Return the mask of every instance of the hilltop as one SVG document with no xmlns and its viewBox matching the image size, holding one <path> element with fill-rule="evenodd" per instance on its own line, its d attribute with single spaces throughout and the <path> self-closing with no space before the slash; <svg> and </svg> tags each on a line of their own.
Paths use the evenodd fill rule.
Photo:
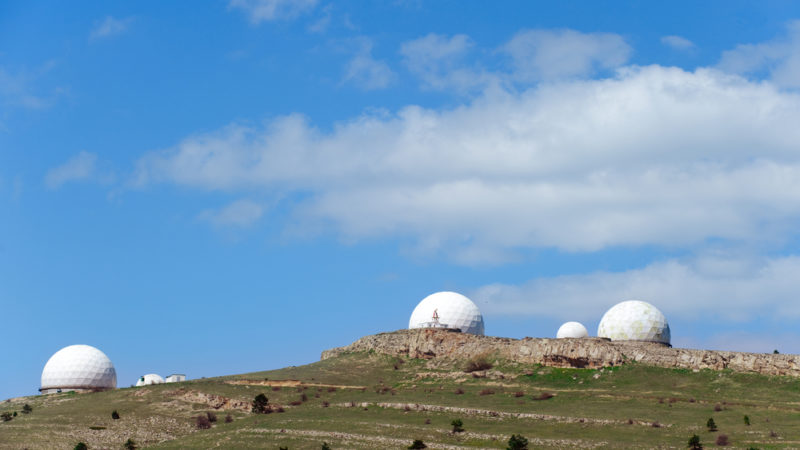
<svg viewBox="0 0 800 450">
<path fill-rule="evenodd" d="M 696 433 L 707 448 L 723 435 L 736 447 L 776 448 L 797 446 L 800 385 L 796 377 L 732 370 L 731 361 L 773 361 L 760 367 L 786 367 L 794 371 L 794 355 L 760 355 L 694 351 L 647 344 L 622 344 L 593 339 L 582 342 L 557 341 L 552 339 L 511 339 L 473 336 L 439 330 L 406 330 L 365 337 L 347 347 L 325 351 L 322 360 L 308 365 L 261 372 L 87 394 L 68 393 L 12 399 L 0 403 L 0 412 L 19 412 L 10 422 L 0 422 L 0 448 L 72 448 L 80 440 L 91 448 L 119 448 L 129 438 L 148 448 L 262 448 L 319 449 L 324 441 L 334 448 L 407 448 L 417 438 L 432 448 L 505 448 L 511 434 L 523 434 L 534 448 L 685 448 L 688 438 Z M 717 355 L 729 368 L 657 367 L 639 353 L 671 355 L 710 355 L 707 364 L 716 365 Z M 253 397 L 262 393 L 268 396 L 271 414 L 250 413 Z M 195 417 L 211 412 L 219 419 L 208 429 L 197 429 Z M 452 433 L 452 420 L 463 420 L 464 433 Z M 712 416 L 720 430 L 709 432 L 705 425 Z M 30 414 L 21 414 L 25 402 L 34 408 Z M 111 419 L 112 410 L 119 411 L 120 420 Z M 576 363 L 584 368 L 565 367 Z"/>
</svg>

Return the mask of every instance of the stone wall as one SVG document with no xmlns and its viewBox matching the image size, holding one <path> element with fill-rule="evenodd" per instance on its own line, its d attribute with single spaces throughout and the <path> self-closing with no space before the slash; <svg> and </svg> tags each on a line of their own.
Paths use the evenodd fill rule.
<svg viewBox="0 0 800 450">
<path fill-rule="evenodd" d="M 439 358 L 467 359 L 476 355 L 485 354 L 518 362 L 559 367 L 597 368 L 619 365 L 631 361 L 666 368 L 707 369 L 719 370 L 728 368 L 735 371 L 777 375 L 800 376 L 799 355 L 781 354 L 767 354 L 671 348 L 657 343 L 615 342 L 600 338 L 567 339 L 528 338 L 517 339 L 470 335 L 451 330 L 433 329 L 416 329 L 366 336 L 347 346 L 327 350 L 322 353 L 322 360 L 344 353 L 372 351 L 386 355 L 428 359 Z"/>
</svg>

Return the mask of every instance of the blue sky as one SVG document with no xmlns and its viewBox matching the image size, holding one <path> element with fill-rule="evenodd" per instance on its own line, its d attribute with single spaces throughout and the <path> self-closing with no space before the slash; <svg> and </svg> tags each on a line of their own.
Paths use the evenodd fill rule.
<svg viewBox="0 0 800 450">
<path fill-rule="evenodd" d="M 636 298 L 652 302 L 668 316 L 675 346 L 800 353 L 798 220 L 800 216 L 800 8 L 796 2 L 502 2 L 458 1 L 328 2 L 321 0 L 230 0 L 184 6 L 159 2 L 112 3 L 4 2 L 0 7 L 0 301 L 5 345 L 0 346 L 0 398 L 37 393 L 41 369 L 51 354 L 66 345 L 82 343 L 101 348 L 116 365 L 120 386 L 131 385 L 140 374 L 183 372 L 194 378 L 312 363 L 325 348 L 347 344 L 363 335 L 403 328 L 416 302 L 437 290 L 455 290 L 472 298 L 484 312 L 487 335 L 552 337 L 562 321 L 579 320 L 593 333 L 604 311 L 619 301 Z"/>
</svg>

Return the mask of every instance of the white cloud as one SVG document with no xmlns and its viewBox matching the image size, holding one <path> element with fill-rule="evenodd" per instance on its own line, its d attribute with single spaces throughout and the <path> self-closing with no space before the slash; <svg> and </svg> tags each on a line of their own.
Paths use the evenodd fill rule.
<svg viewBox="0 0 800 450">
<path fill-rule="evenodd" d="M 374 59 L 372 55 L 372 41 L 363 38 L 358 40 L 356 55 L 347 64 L 343 81 L 355 84 L 365 90 L 381 89 L 386 87 L 391 83 L 394 78 L 394 74 L 386 62 Z"/>
<path fill-rule="evenodd" d="M 630 56 L 631 48 L 620 35 L 609 33 L 583 33 L 572 30 L 527 30 L 518 33 L 501 49 L 511 56 L 514 69 L 513 78 L 523 81 L 554 80 L 563 78 L 588 76 L 600 70 L 614 69 L 624 64 Z"/>
<path fill-rule="evenodd" d="M 273 191 L 305 193 L 294 209 L 299 229 L 321 225 L 349 239 L 395 236 L 414 237 L 426 251 L 443 251 L 462 261 L 501 260 L 515 249 L 551 247 L 571 251 L 594 251 L 615 246 L 655 245 L 690 248 L 711 238 L 751 243 L 791 238 L 800 215 L 800 155 L 796 143 L 800 141 L 800 97 L 763 83 L 754 83 L 712 70 L 685 71 L 655 66 L 625 69 L 611 79 L 546 84 L 518 94 L 493 90 L 469 104 L 444 111 L 409 106 L 392 115 L 365 115 L 337 125 L 330 133 L 315 129 L 302 116 L 292 115 L 255 128 L 232 125 L 214 133 L 189 137 L 171 149 L 147 155 L 138 162 L 137 183 L 168 182 L 205 189 L 237 190 L 257 188 Z"/>
<path fill-rule="evenodd" d="M 766 73 L 773 82 L 783 87 L 800 88 L 800 19 L 787 24 L 787 32 L 785 36 L 765 43 L 739 45 L 732 50 L 724 52 L 718 66 L 722 70 L 740 74 L 753 74 Z"/>
<path fill-rule="evenodd" d="M 112 16 L 108 16 L 102 21 L 97 23 L 90 33 L 90 40 L 95 40 L 114 36 L 122 34 L 127 31 L 134 18 L 116 19 Z"/>
<path fill-rule="evenodd" d="M 95 175 L 97 158 L 95 154 L 83 151 L 71 158 L 64 164 L 48 171 L 45 177 L 45 183 L 48 188 L 52 189 L 56 189 L 68 182 L 84 180 L 91 178 Z"/>
<path fill-rule="evenodd" d="M 604 272 L 533 279 L 521 285 L 492 284 L 477 289 L 469 295 L 481 305 L 482 311 L 491 315 L 532 316 L 596 322 L 608 308 L 623 300 L 638 299 L 654 303 L 670 320 L 675 319 L 682 323 L 697 321 L 703 318 L 739 322 L 745 322 L 757 319 L 794 320 L 800 317 L 800 305 L 796 301 L 800 286 L 800 257 L 792 256 L 769 258 L 756 258 L 725 255 L 704 255 L 688 261 L 671 260 L 653 263 L 643 268 L 614 273 Z"/>
<path fill-rule="evenodd" d="M 251 226 L 257 222 L 263 215 L 266 209 L 263 205 L 246 199 L 240 199 L 218 210 L 207 210 L 200 214 L 200 218 L 220 227 L 238 227 L 243 228 Z"/>
<path fill-rule="evenodd" d="M 314 9 L 318 1 L 316 0 L 230 0 L 229 5 L 229 9 L 238 9 L 244 12 L 248 17 L 252 24 L 257 24 L 267 21 L 272 21 L 280 19 L 292 19 L 309 12 Z"/>
<path fill-rule="evenodd" d="M 438 89 L 448 89 L 453 88 L 460 91 L 466 91 L 486 85 L 492 77 L 478 69 L 470 66 L 466 62 L 466 56 L 475 45 L 467 35 L 459 34 L 449 37 L 432 33 L 423 37 L 403 43 L 399 49 L 405 64 L 411 72 L 420 77 L 427 88 Z"/>
<path fill-rule="evenodd" d="M 677 50 L 686 50 L 694 48 L 695 45 L 689 40 L 683 37 L 674 35 L 666 36 L 661 38 L 661 43 L 667 46 Z"/>
</svg>

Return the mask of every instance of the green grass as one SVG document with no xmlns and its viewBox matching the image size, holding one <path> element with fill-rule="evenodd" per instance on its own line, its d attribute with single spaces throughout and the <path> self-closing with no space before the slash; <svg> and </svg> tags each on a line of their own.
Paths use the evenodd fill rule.
<svg viewBox="0 0 800 450">
<path fill-rule="evenodd" d="M 551 368 L 499 361 L 484 379 L 462 372 L 463 361 L 437 362 L 393 358 L 375 354 L 349 354 L 308 365 L 176 384 L 131 388 L 92 394 L 60 394 L 32 397 L 0 403 L 0 412 L 20 411 L 25 402 L 34 407 L 32 414 L 20 414 L 10 422 L 0 422 L 0 448 L 71 448 L 80 440 L 94 448 L 120 448 L 127 438 L 151 448 L 319 448 L 324 440 L 333 448 L 403 448 L 419 438 L 431 447 L 442 445 L 461 447 L 504 448 L 511 434 L 521 434 L 530 440 L 532 448 L 549 447 L 651 448 L 656 447 L 684 448 L 691 434 L 698 434 L 706 447 L 712 447 L 717 435 L 726 434 L 734 447 L 789 448 L 800 446 L 800 384 L 797 379 L 720 371 L 668 369 L 632 364 L 600 370 Z M 258 415 L 241 410 L 212 410 L 199 393 L 248 403 L 261 392 L 275 405 L 282 405 L 286 412 Z M 207 411 L 215 411 L 219 419 L 210 430 L 196 430 L 193 418 Z M 306 384 L 305 388 L 234 384 L 243 380 L 265 383 L 296 379 Z M 465 433 L 452 434 L 450 423 L 455 418 L 463 419 Z M 720 431 L 708 433 L 705 422 L 712 416 Z M 111 410 L 119 411 L 121 420 L 111 420 Z M 744 426 L 743 415 L 749 415 L 752 426 Z M 550 399 L 536 400 L 543 393 L 554 394 Z M 305 393 L 307 401 L 291 407 Z M 230 424 L 223 421 L 228 413 L 235 419 Z M 494 394 L 480 395 L 486 389 L 494 390 Z"/>
</svg>

